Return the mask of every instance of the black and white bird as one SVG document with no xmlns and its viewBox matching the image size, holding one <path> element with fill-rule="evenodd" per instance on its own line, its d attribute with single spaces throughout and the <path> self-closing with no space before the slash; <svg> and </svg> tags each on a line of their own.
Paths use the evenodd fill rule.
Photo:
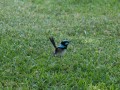
<svg viewBox="0 0 120 90">
<path fill-rule="evenodd" d="M 53 37 L 51 37 L 49 38 L 55 49 L 54 54 L 54 56 L 62 56 L 65 52 L 69 43 L 69 41 L 67 40 L 60 41 L 62 42 L 58 45 L 60 46 L 56 46 L 55 41 Z"/>
</svg>

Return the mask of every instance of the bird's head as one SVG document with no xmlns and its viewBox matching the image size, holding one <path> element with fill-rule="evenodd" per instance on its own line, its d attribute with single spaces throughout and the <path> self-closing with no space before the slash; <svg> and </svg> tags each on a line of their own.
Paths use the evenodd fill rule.
<svg viewBox="0 0 120 90">
<path fill-rule="evenodd" d="M 61 43 L 62 45 L 67 46 L 69 43 L 69 41 L 67 40 L 63 40 Z"/>
<path fill-rule="evenodd" d="M 67 49 L 68 43 L 69 45 L 69 41 L 67 40 L 63 40 L 59 46 L 58 47 L 60 48 Z"/>
</svg>

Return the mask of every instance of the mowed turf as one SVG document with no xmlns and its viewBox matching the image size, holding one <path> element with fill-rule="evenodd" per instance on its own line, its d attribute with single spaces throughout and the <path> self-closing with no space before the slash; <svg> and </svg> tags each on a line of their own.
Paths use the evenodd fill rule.
<svg viewBox="0 0 120 90">
<path fill-rule="evenodd" d="M 0 0 L 0 90 L 120 90 L 120 0 Z M 61 42 L 59 41 L 66 39 L 71 41 L 68 47 L 66 54 L 62 58 L 56 57 L 51 57 L 51 55 L 54 50 L 54 48 L 49 40 L 50 35 L 54 37 L 57 45 Z"/>
</svg>

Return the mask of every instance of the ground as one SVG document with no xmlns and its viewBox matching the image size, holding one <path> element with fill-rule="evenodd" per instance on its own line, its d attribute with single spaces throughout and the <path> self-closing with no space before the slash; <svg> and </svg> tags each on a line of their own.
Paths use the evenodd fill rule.
<svg viewBox="0 0 120 90">
<path fill-rule="evenodd" d="M 116 90 L 120 90 L 120 29 L 120 0 L 1 0 L 0 3 L 0 89 L 11 90 L 42 90 L 46 89 L 55 90 Z M 51 57 L 51 53 L 53 52 L 54 48 L 50 42 L 48 37 L 53 36 L 55 39 L 57 45 L 62 40 L 66 39 L 71 41 L 65 54 L 62 58 L 56 57 Z"/>
</svg>

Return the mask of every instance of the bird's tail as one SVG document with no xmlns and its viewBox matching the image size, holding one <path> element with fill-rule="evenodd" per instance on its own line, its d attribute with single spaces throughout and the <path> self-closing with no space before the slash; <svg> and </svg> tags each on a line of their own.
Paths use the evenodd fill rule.
<svg viewBox="0 0 120 90">
<path fill-rule="evenodd" d="M 53 37 L 51 37 L 49 38 L 54 47 L 55 49 L 56 47 L 55 41 Z"/>
</svg>

